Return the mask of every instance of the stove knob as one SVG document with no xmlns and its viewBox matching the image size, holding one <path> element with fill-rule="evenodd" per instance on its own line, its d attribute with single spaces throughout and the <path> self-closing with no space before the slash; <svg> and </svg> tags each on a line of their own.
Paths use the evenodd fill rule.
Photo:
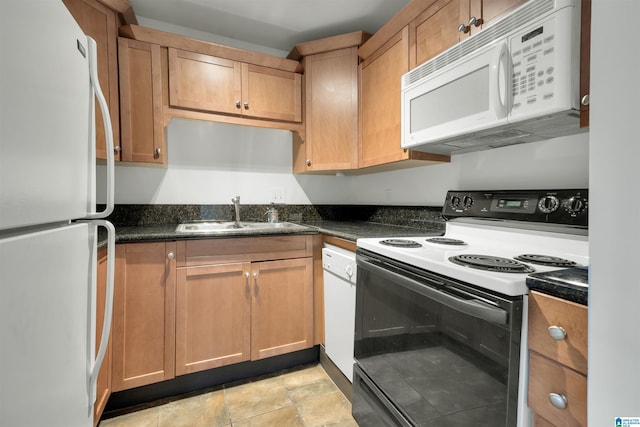
<svg viewBox="0 0 640 427">
<path fill-rule="evenodd" d="M 547 196 L 542 198 L 541 198 L 538 204 L 538 207 L 541 212 L 546 214 L 551 213 L 557 210 L 559 206 L 559 200 L 554 196 Z"/>
<path fill-rule="evenodd" d="M 451 207 L 455 209 L 456 209 L 460 206 L 461 200 L 458 196 L 452 196 L 450 202 Z"/>
<path fill-rule="evenodd" d="M 571 197 L 566 203 L 566 210 L 573 216 L 577 215 L 578 214 L 583 211 L 585 207 L 585 203 L 582 199 L 575 197 Z"/>
<path fill-rule="evenodd" d="M 463 199 L 463 205 L 465 209 L 469 209 L 473 204 L 474 201 L 472 197 L 468 196 L 465 196 Z"/>
</svg>

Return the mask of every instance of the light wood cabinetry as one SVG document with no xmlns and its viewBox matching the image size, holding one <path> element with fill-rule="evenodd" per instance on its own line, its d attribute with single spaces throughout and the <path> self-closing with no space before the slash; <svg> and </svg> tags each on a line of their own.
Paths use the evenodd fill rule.
<svg viewBox="0 0 640 427">
<path fill-rule="evenodd" d="M 97 425 L 106 405 L 107 401 L 111 394 L 112 347 L 110 339 L 96 383 L 96 400 L 94 406 L 94 426 Z M 97 286 L 96 309 L 96 347 L 95 351 L 97 352 L 101 340 L 106 296 L 107 260 L 107 252 L 105 248 L 99 250 L 98 254 L 97 269 Z"/>
<path fill-rule="evenodd" d="M 378 50 L 364 60 L 360 65 L 360 119 L 359 166 L 363 168 L 410 160 L 421 160 L 423 165 L 429 162 L 448 162 L 450 157 L 446 156 L 416 152 L 400 148 L 401 132 L 401 78 L 403 74 L 409 71 L 409 27 L 407 26 L 393 37 Z"/>
<path fill-rule="evenodd" d="M 536 415 L 536 426 L 587 426 L 587 308 L 588 307 L 533 291 L 529 296 L 529 336 L 528 340 L 529 352 L 529 378 L 528 403 Z M 552 405 L 554 398 L 557 403 Z"/>
<path fill-rule="evenodd" d="M 113 353 L 112 382 L 113 392 L 166 380 L 174 377 L 175 355 L 175 281 L 176 277 L 175 242 L 120 244 L 116 246 L 116 270 L 113 321 Z"/>
<path fill-rule="evenodd" d="M 414 19 L 410 24 L 411 52 L 411 68 L 418 66 L 454 45 L 463 39 L 490 25 L 494 21 L 525 2 L 525 0 L 440 0 L 435 2 Z"/>
<path fill-rule="evenodd" d="M 84 33 L 90 36 L 96 41 L 97 47 L 98 71 L 98 78 L 110 111 L 115 147 L 119 147 L 119 118 L 118 85 L 117 30 L 120 24 L 117 12 L 96 0 L 62 0 L 71 13 Z M 106 159 L 106 146 L 104 126 L 101 112 L 96 100 L 96 157 L 100 159 Z M 119 155 L 116 151 L 115 158 L 119 161 Z"/>
<path fill-rule="evenodd" d="M 331 171 L 350 170 L 358 167 L 358 63 L 357 46 L 315 54 L 304 57 L 303 62 L 305 73 L 305 140 L 294 146 L 294 173 L 317 171 Z"/>
<path fill-rule="evenodd" d="M 191 109 L 227 114 L 238 114 L 250 117 L 297 122 L 301 122 L 301 75 L 299 74 L 213 56 L 169 48 L 169 103 L 171 107 Z"/>
<path fill-rule="evenodd" d="M 121 159 L 124 161 L 150 163 L 166 163 L 166 147 L 164 135 L 161 66 L 161 48 L 157 45 L 119 37 L 120 102 L 121 106 L 121 127 L 122 131 L 121 146 Z"/>
<path fill-rule="evenodd" d="M 255 360 L 313 347 L 313 293 L 312 236 L 275 236 L 265 237 L 178 241 L 176 320 L 176 374 L 180 375 L 249 360 Z"/>
</svg>

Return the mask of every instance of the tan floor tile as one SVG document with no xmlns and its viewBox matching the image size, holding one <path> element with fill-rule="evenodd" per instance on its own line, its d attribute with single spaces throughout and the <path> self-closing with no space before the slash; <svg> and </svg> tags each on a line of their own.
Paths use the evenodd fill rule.
<svg viewBox="0 0 640 427">
<path fill-rule="evenodd" d="M 279 377 L 273 378 L 237 386 L 224 390 L 225 395 L 230 417 L 233 423 L 275 410 L 292 404 L 292 402 L 288 395 L 287 391 Z"/>
<path fill-rule="evenodd" d="M 156 406 L 155 408 L 146 409 L 117 417 L 101 421 L 99 425 L 101 427 L 158 427 L 158 418 L 159 410 Z"/>
<path fill-rule="evenodd" d="M 327 395 L 338 391 L 338 389 L 332 381 L 328 378 L 311 383 L 287 387 L 288 392 L 291 399 L 294 403 L 301 402 L 316 397 Z"/>
<path fill-rule="evenodd" d="M 312 383 L 329 378 L 320 364 L 314 366 L 284 374 L 279 377 L 285 386 L 289 387 Z"/>
<path fill-rule="evenodd" d="M 221 389 L 220 391 L 200 395 L 189 398 L 176 401 L 159 407 L 159 427 L 218 427 L 230 424 L 230 419 L 225 402 L 224 393 Z"/>
<path fill-rule="evenodd" d="M 327 395 L 307 400 L 295 405 L 306 426 L 312 427 L 319 426 L 348 425 L 353 419 L 351 415 L 351 406 L 341 392 L 336 392 Z"/>
<path fill-rule="evenodd" d="M 300 418 L 294 406 L 286 406 L 286 407 L 279 409 L 239 422 L 234 422 L 233 427 L 266 427 L 270 426 L 285 427 L 305 427 Z"/>
</svg>

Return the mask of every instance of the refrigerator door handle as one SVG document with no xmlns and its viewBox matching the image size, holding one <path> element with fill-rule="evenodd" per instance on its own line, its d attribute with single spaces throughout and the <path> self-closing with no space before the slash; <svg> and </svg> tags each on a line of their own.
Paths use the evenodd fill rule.
<svg viewBox="0 0 640 427">
<path fill-rule="evenodd" d="M 107 253 L 107 275 L 106 288 L 105 307 L 102 330 L 102 334 L 98 351 L 92 364 L 89 380 L 90 406 L 94 404 L 96 397 L 96 383 L 106 352 L 109 341 L 110 332 L 112 320 L 114 291 L 115 257 L 115 228 L 109 221 L 103 220 L 95 220 L 91 221 L 78 221 L 81 222 L 86 222 L 106 228 L 108 232 Z M 93 354 L 92 350 L 89 354 Z"/>
<path fill-rule="evenodd" d="M 114 169 L 115 165 L 114 152 L 113 130 L 108 106 L 100 85 L 98 76 L 97 47 L 96 43 L 91 37 L 87 36 L 89 71 L 91 84 L 101 110 L 105 132 L 107 161 L 106 174 L 106 206 L 104 211 L 90 213 L 85 217 L 90 219 L 105 218 L 111 214 L 114 208 Z M 95 128 L 95 121 L 91 120 L 92 123 Z M 89 142 L 95 145 L 95 140 Z M 95 131 L 91 133 L 95 136 Z"/>
</svg>

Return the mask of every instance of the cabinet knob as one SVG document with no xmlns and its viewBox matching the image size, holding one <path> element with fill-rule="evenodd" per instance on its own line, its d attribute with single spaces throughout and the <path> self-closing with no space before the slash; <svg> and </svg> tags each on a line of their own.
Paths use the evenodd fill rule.
<svg viewBox="0 0 640 427">
<path fill-rule="evenodd" d="M 581 104 L 585 106 L 588 106 L 590 103 L 590 96 L 588 93 L 581 98 Z"/>
<path fill-rule="evenodd" d="M 548 397 L 551 404 L 555 407 L 559 409 L 565 409 L 567 406 L 568 401 L 565 395 L 554 393 L 549 393 Z"/>
<path fill-rule="evenodd" d="M 121 151 L 121 147 L 119 146 L 115 146 L 114 148 L 114 152 L 119 153 Z"/>
<path fill-rule="evenodd" d="M 259 277 L 259 273 L 255 272 L 254 274 L 253 272 L 253 278 L 256 279 Z"/>
<path fill-rule="evenodd" d="M 548 327 L 548 333 L 550 337 L 557 341 L 560 341 L 565 339 L 567 334 L 565 329 L 559 326 L 553 325 Z"/>
<path fill-rule="evenodd" d="M 307 159 L 305 163 L 306 163 L 306 166 L 311 166 L 311 160 Z"/>
<path fill-rule="evenodd" d="M 461 23 L 458 27 L 458 31 L 464 33 L 468 33 L 470 30 L 470 26 L 466 25 L 463 23 Z"/>
<path fill-rule="evenodd" d="M 236 100 L 235 103 L 236 108 L 241 108 L 241 102 L 240 100 Z"/>
<path fill-rule="evenodd" d="M 245 277 L 247 280 L 250 276 L 250 273 L 249 272 L 245 272 Z"/>
<path fill-rule="evenodd" d="M 477 18 L 474 16 L 472 16 L 469 20 L 469 26 L 473 26 L 478 27 L 482 25 L 483 23 L 483 19 L 481 18 Z"/>
<path fill-rule="evenodd" d="M 154 152 L 155 153 L 155 157 L 159 157 L 161 154 L 161 150 L 160 148 L 156 148 Z"/>
<path fill-rule="evenodd" d="M 248 110 L 249 108 L 249 102 L 245 101 L 243 104 L 245 110 Z"/>
<path fill-rule="evenodd" d="M 175 258 L 175 254 L 173 252 L 169 252 L 167 256 L 167 257 L 169 260 L 173 260 Z"/>
</svg>

